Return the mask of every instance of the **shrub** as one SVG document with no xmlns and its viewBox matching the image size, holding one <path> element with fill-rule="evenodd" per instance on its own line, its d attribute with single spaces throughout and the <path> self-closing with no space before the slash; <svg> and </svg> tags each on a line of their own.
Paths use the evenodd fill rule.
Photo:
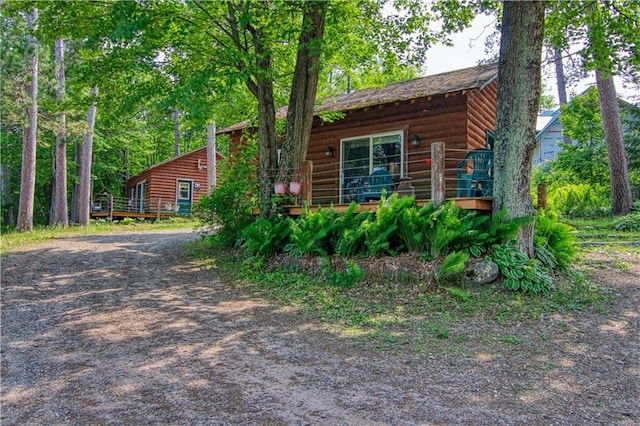
<svg viewBox="0 0 640 426">
<path fill-rule="evenodd" d="M 611 226 L 617 231 L 634 232 L 640 231 L 640 212 L 626 215 L 615 219 Z"/>
<path fill-rule="evenodd" d="M 554 287 L 553 281 L 549 274 L 548 269 L 543 266 L 537 259 L 530 259 L 522 252 L 515 247 L 515 240 L 512 240 L 508 243 L 495 245 L 492 247 L 493 253 L 493 257 L 488 257 L 488 260 L 493 260 L 498 266 L 502 275 L 506 278 L 503 282 L 503 286 L 507 289 L 514 291 L 520 291 L 533 294 L 541 293 L 548 294 Z"/>
<path fill-rule="evenodd" d="M 567 268 L 573 260 L 576 252 L 575 237 L 572 233 L 572 228 L 568 225 L 559 222 L 557 216 L 554 212 L 540 210 L 536 218 L 536 222 L 534 240 L 534 244 L 537 258 L 548 267 L 553 269 L 557 268 L 563 270 Z"/>
<path fill-rule="evenodd" d="M 288 240 L 291 229 L 291 220 L 281 217 L 271 220 L 263 218 L 245 228 L 242 232 L 244 237 L 243 248 L 250 254 L 260 257 L 271 257 L 282 251 Z"/>
<path fill-rule="evenodd" d="M 570 217 L 602 217 L 610 214 L 611 209 L 610 192 L 606 187 L 600 185 L 578 184 L 569 184 L 558 187 L 550 187 L 548 193 L 548 208 L 557 212 L 562 215 Z"/>
</svg>

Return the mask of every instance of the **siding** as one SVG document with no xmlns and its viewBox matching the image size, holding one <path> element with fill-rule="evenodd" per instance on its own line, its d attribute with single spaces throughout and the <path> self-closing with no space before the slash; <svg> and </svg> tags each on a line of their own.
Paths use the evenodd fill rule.
<svg viewBox="0 0 640 426">
<path fill-rule="evenodd" d="M 146 192 L 143 200 L 148 211 L 155 211 L 158 198 L 160 196 L 162 206 L 168 203 L 175 204 L 177 200 L 177 180 L 193 180 L 193 203 L 198 202 L 202 196 L 207 194 L 207 157 L 206 146 L 183 155 L 166 161 L 152 167 L 129 179 L 126 184 L 126 198 L 130 197 L 131 191 L 139 183 L 146 181 Z M 217 153 L 218 161 L 222 157 Z M 200 160 L 200 167 L 197 166 Z"/>
</svg>

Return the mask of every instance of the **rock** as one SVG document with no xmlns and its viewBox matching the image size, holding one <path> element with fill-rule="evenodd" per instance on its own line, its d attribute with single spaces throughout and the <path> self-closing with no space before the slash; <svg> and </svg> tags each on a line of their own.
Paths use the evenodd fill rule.
<svg viewBox="0 0 640 426">
<path fill-rule="evenodd" d="M 496 280 L 500 273 L 498 265 L 493 262 L 488 262 L 484 260 L 479 260 L 466 265 L 462 278 L 466 283 L 474 285 L 481 285 L 490 283 Z"/>
</svg>

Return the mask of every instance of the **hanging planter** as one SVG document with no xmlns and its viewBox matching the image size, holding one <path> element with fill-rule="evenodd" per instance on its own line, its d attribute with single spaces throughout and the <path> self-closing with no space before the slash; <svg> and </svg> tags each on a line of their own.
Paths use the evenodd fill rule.
<svg viewBox="0 0 640 426">
<path fill-rule="evenodd" d="M 299 194 L 301 190 L 301 185 L 300 181 L 301 173 L 301 169 L 299 166 L 296 173 L 295 180 L 291 181 L 289 184 L 289 190 L 290 194 L 295 196 Z"/>
<path fill-rule="evenodd" d="M 280 182 L 279 182 L 274 185 L 275 194 L 280 195 L 281 195 L 285 194 L 286 190 L 286 186 L 284 183 Z"/>
<path fill-rule="evenodd" d="M 293 181 L 289 183 L 289 192 L 293 195 L 297 195 L 300 193 L 301 189 L 301 183 L 294 181 Z"/>
</svg>

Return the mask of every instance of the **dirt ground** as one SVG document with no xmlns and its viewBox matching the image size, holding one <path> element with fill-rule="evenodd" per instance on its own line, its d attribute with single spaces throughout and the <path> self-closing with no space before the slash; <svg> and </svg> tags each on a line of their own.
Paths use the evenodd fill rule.
<svg viewBox="0 0 640 426">
<path fill-rule="evenodd" d="M 264 425 L 515 425 L 519 424 L 572 425 L 640 425 L 640 260 L 638 254 L 593 254 L 592 261 L 595 282 L 612 290 L 614 296 L 604 309 L 556 315 L 503 329 L 496 322 L 459 325 L 455 332 L 467 334 L 456 351 L 415 353 L 409 346 L 387 350 L 371 349 L 344 333 L 304 317 L 290 308 L 281 308 L 221 282 L 214 269 L 204 269 L 186 255 L 182 245 L 198 236 L 188 230 L 95 235 L 63 238 L 17 250 L 2 258 L 1 329 L 1 425 Z M 515 345 L 498 336 L 511 335 L 521 343 Z"/>
</svg>

